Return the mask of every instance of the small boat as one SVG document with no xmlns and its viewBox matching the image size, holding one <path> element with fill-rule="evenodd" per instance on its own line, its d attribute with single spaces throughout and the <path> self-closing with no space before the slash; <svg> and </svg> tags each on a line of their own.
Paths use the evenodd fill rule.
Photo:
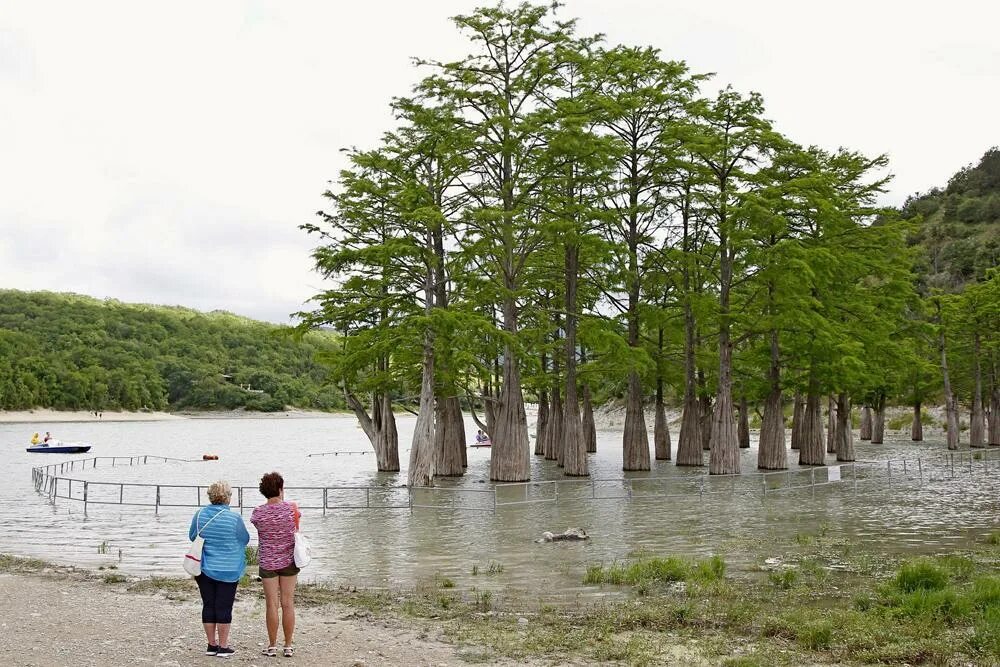
<svg viewBox="0 0 1000 667">
<path fill-rule="evenodd" d="M 484 440 L 486 441 L 477 442 L 469 446 L 472 448 L 488 448 L 492 446 L 491 440 Z"/>
<path fill-rule="evenodd" d="M 72 454 L 88 452 L 91 449 L 92 445 L 76 443 L 61 443 L 54 445 L 37 445 L 26 448 L 26 452 L 33 453 Z"/>
</svg>

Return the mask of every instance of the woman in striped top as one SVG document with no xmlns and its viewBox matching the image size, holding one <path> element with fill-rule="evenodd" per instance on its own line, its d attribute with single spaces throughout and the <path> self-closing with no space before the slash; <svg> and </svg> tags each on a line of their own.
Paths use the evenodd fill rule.
<svg viewBox="0 0 1000 667">
<path fill-rule="evenodd" d="M 208 643 L 206 654 L 227 657 L 236 652 L 228 645 L 232 618 L 232 610 L 238 583 L 246 567 L 245 548 L 249 541 L 249 534 L 241 517 L 228 508 L 232 492 L 230 485 L 222 480 L 209 485 L 208 496 L 211 504 L 199 509 L 192 519 L 189 531 L 189 539 L 194 540 L 199 533 L 204 540 L 201 565 L 202 572 L 196 579 L 203 602 L 202 620 Z"/>
<path fill-rule="evenodd" d="M 278 472 L 263 475 L 258 488 L 267 501 L 253 510 L 251 520 L 258 532 L 259 554 L 259 573 L 262 579 L 266 602 L 266 624 L 269 644 L 263 651 L 264 655 L 274 657 L 277 653 L 276 643 L 280 609 L 280 621 L 284 636 L 284 656 L 292 657 L 294 653 L 293 638 L 295 622 L 294 593 L 299 569 L 294 562 L 294 535 L 298 527 L 301 515 L 295 503 L 285 502 L 283 496 L 284 480 Z"/>
</svg>

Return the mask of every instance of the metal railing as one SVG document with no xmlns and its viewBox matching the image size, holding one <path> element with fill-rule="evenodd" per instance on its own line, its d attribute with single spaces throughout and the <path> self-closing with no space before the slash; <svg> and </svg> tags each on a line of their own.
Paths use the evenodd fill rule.
<svg viewBox="0 0 1000 667">
<path fill-rule="evenodd" d="M 503 507 L 559 502 L 560 498 L 585 501 L 658 499 L 727 494 L 766 498 L 770 494 L 808 490 L 814 497 L 817 489 L 831 485 L 850 485 L 856 494 L 860 484 L 880 483 L 886 485 L 943 481 L 964 474 L 1000 472 L 1000 447 L 949 452 L 929 457 L 855 461 L 787 470 L 712 476 L 701 472 L 660 476 L 637 476 L 611 479 L 579 478 L 494 484 L 488 488 L 379 486 L 347 485 L 286 487 L 288 495 L 296 498 L 301 509 L 322 511 L 351 510 L 439 509 L 493 512 Z M 207 501 L 207 485 L 93 481 L 65 475 L 80 470 L 170 462 L 193 463 L 202 461 L 143 455 L 69 460 L 32 469 L 34 488 L 54 505 L 59 499 L 82 502 L 85 514 L 89 505 L 114 505 L 161 508 L 198 507 Z M 257 487 L 235 486 L 232 505 L 242 513 L 248 500 L 258 501 Z"/>
</svg>

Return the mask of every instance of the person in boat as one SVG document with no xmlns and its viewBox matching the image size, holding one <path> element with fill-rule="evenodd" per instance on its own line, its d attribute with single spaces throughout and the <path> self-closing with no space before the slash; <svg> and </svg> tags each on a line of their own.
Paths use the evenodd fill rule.
<svg viewBox="0 0 1000 667">
<path fill-rule="evenodd" d="M 476 444 L 483 444 L 489 441 L 489 436 L 479 429 L 476 436 Z"/>
<path fill-rule="evenodd" d="M 230 510 L 229 505 L 232 494 L 231 486 L 227 482 L 219 480 L 211 484 L 207 491 L 210 504 L 200 508 L 192 519 L 189 531 L 189 539 L 193 540 L 199 534 L 204 540 L 201 568 L 201 574 L 195 578 L 203 602 L 202 621 L 208 644 L 205 654 L 225 658 L 235 653 L 229 644 L 233 605 L 238 584 L 246 568 L 246 546 L 249 542 L 249 534 L 241 516 Z"/>
<path fill-rule="evenodd" d="M 41 442 L 40 441 L 39 433 L 35 432 L 37 433 L 34 433 L 31 439 L 31 445 L 37 445 Z"/>
<path fill-rule="evenodd" d="M 53 439 L 50 433 L 51 432 L 46 432 L 44 437 L 42 441 L 44 445 L 45 444 L 47 444 Z"/>
</svg>

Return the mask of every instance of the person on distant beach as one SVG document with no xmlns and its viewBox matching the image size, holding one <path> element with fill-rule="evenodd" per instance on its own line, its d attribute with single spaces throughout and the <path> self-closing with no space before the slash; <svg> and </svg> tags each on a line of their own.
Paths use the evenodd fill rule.
<svg viewBox="0 0 1000 667">
<path fill-rule="evenodd" d="M 261 652 L 270 658 L 277 655 L 276 643 L 280 608 L 280 620 L 284 637 L 283 656 L 294 657 L 293 637 L 295 624 L 294 595 L 299 568 L 294 563 L 295 532 L 298 528 L 301 515 L 296 504 L 284 501 L 283 491 L 284 483 L 283 477 L 278 472 L 269 472 L 260 479 L 259 490 L 268 501 L 254 509 L 250 520 L 258 532 L 259 556 L 259 572 L 265 593 L 266 607 L 266 627 L 269 645 Z"/>
<path fill-rule="evenodd" d="M 31 440 L 31 444 L 33 445 L 37 445 L 41 442 L 40 441 L 39 433 L 35 432 L 32 437 Z"/>
<path fill-rule="evenodd" d="M 249 542 L 249 534 L 241 516 L 229 510 L 232 491 L 230 485 L 224 481 L 217 481 L 210 485 L 207 492 L 210 504 L 200 508 L 192 519 L 189 531 L 189 539 L 193 541 L 198 534 L 204 539 L 201 568 L 201 574 L 195 578 L 203 601 L 202 620 L 208 643 L 205 655 L 227 658 L 235 653 L 229 644 L 233 605 L 238 584 L 246 568 L 246 546 Z"/>
</svg>

